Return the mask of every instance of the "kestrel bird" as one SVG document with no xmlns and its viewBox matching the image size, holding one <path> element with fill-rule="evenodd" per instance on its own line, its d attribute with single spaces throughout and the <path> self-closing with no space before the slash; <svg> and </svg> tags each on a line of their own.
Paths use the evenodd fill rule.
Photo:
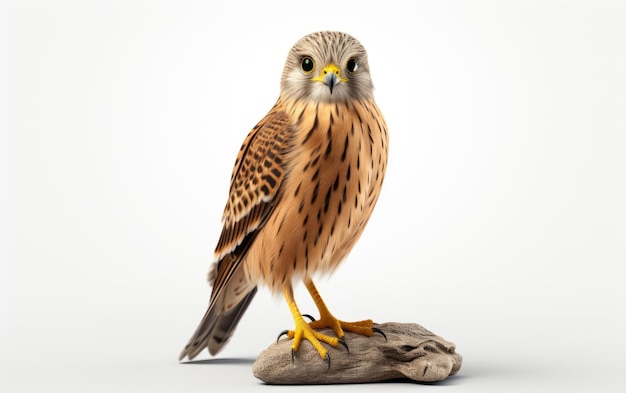
<svg viewBox="0 0 626 393">
<path fill-rule="evenodd" d="M 212 356 L 222 349 L 232 335 L 237 324 L 256 293 L 258 285 L 266 286 L 274 293 L 281 291 L 293 316 L 295 329 L 285 332 L 292 340 L 292 356 L 296 353 L 302 340 L 308 340 L 331 367 L 328 351 L 322 342 L 335 347 L 344 343 L 344 330 L 371 336 L 375 330 L 372 321 L 343 322 L 332 315 L 320 296 L 312 280 L 315 275 L 333 272 L 349 253 L 362 233 L 378 199 L 386 169 L 388 152 L 388 134 L 385 121 L 375 102 L 366 51 L 356 39 L 345 33 L 324 31 L 304 36 L 290 50 L 283 70 L 278 101 L 269 112 L 249 133 L 238 154 L 232 174 L 229 195 L 223 215 L 223 228 L 215 252 L 216 259 L 209 273 L 209 281 L 213 286 L 208 310 L 179 357 L 192 359 L 207 347 Z M 303 280 L 320 313 L 319 319 L 306 323 L 294 300 L 293 284 Z M 319 333 L 322 328 L 331 328 L 336 336 Z"/>
</svg>

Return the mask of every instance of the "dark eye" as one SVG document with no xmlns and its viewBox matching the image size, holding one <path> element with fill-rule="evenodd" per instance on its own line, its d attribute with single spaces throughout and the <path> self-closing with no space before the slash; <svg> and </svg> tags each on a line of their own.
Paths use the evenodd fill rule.
<svg viewBox="0 0 626 393">
<path fill-rule="evenodd" d="M 346 67 L 348 72 L 351 73 L 355 73 L 357 70 L 358 66 L 357 61 L 355 58 L 352 58 L 348 60 Z"/>
<path fill-rule="evenodd" d="M 309 57 L 307 56 L 302 59 L 301 66 L 302 70 L 308 73 L 309 72 L 310 72 L 313 70 L 314 64 L 313 60 Z"/>
</svg>

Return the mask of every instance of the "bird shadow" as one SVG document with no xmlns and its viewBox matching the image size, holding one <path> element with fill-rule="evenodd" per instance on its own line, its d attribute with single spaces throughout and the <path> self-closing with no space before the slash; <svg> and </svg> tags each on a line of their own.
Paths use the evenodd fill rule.
<svg viewBox="0 0 626 393">
<path fill-rule="evenodd" d="M 200 365 L 206 364 L 211 365 L 242 365 L 251 366 L 255 362 L 256 358 L 217 358 L 213 359 L 196 360 L 181 362 L 181 364 Z"/>
</svg>

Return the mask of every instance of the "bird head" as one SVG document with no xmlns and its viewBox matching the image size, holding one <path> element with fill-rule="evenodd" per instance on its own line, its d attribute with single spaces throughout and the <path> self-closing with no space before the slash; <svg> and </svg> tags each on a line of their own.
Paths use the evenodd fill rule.
<svg viewBox="0 0 626 393">
<path fill-rule="evenodd" d="M 357 99 L 371 98 L 373 91 L 366 51 L 362 45 L 353 37 L 345 33 L 324 31 L 311 34 L 302 38 L 293 46 L 288 55 L 283 72 L 281 82 L 281 94 L 284 98 L 297 100 L 304 99 L 322 102 L 336 102 Z"/>
</svg>

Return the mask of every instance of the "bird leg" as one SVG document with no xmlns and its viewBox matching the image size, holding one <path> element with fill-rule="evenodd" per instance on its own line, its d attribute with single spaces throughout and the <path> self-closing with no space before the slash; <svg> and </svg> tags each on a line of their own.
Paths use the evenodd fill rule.
<svg viewBox="0 0 626 393">
<path fill-rule="evenodd" d="M 295 329 L 286 332 L 287 336 L 293 339 L 292 348 L 292 360 L 293 358 L 293 354 L 298 351 L 302 339 L 308 340 L 315 348 L 318 352 L 321 358 L 327 361 L 330 368 L 330 358 L 327 350 L 320 342 L 324 342 L 336 348 L 340 343 L 338 338 L 325 335 L 314 330 L 304 319 L 296 304 L 293 294 L 293 290 L 290 284 L 284 286 L 283 290 L 283 294 L 292 314 L 295 325 Z"/>
<path fill-rule="evenodd" d="M 347 331 L 367 336 L 369 337 L 373 335 L 373 322 L 371 319 L 354 322 L 350 322 L 340 321 L 332 315 L 325 304 L 315 286 L 311 280 L 307 279 L 305 282 L 306 287 L 308 290 L 320 313 L 320 317 L 318 320 L 310 322 L 309 324 L 312 329 L 316 329 L 331 328 L 340 340 L 343 340 L 344 335 L 344 331 Z"/>
</svg>

